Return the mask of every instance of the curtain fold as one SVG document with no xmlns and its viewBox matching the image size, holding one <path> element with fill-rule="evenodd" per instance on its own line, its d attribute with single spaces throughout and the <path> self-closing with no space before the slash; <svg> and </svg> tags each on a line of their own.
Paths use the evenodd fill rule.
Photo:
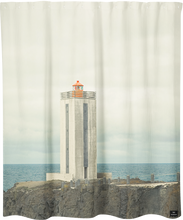
<svg viewBox="0 0 183 220">
<path fill-rule="evenodd" d="M 124 218 L 133 218 L 148 214 L 157 214 L 167 217 L 180 216 L 180 71 L 181 16 L 182 3 L 146 2 L 46 2 L 42 2 L 1 3 L 1 26 L 3 70 L 3 110 L 4 188 L 4 216 L 15 214 L 38 219 L 54 216 L 85 217 L 93 217 L 99 214 L 108 214 Z M 9 204 L 14 199 L 11 193 L 15 192 L 20 196 L 10 208 Z M 37 193 L 42 199 L 41 203 L 32 199 Z M 28 195 L 27 204 L 24 199 L 19 190 Z M 24 191 L 26 187 L 31 188 L 32 193 Z M 169 189 L 163 194 L 164 187 Z M 150 192 L 151 201 L 147 200 Z"/>
</svg>

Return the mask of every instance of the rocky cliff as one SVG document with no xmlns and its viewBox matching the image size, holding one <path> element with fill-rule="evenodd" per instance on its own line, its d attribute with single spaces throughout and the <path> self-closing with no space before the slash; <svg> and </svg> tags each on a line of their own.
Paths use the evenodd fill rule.
<svg viewBox="0 0 183 220">
<path fill-rule="evenodd" d="M 16 183 L 13 188 L 4 193 L 4 216 L 15 215 L 19 215 L 34 219 L 45 219 L 53 216 L 84 217 L 86 218 L 93 217 L 100 214 L 106 214 L 115 216 L 126 219 L 135 218 L 147 214 L 158 214 L 166 217 L 170 217 L 170 210 L 178 210 L 178 216 L 180 216 L 180 184 L 176 182 L 164 183 L 145 183 L 138 181 L 127 185 L 124 180 L 118 183 L 116 180 L 109 184 L 104 184 L 100 181 L 96 180 L 87 185 L 82 183 L 76 188 L 66 184 L 61 189 L 61 181 L 35 182 Z"/>
</svg>

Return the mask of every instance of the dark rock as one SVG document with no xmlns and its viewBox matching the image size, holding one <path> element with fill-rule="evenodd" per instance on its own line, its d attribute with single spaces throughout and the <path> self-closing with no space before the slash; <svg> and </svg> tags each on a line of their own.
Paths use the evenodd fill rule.
<svg viewBox="0 0 183 220">
<path fill-rule="evenodd" d="M 99 186 L 97 179 L 96 181 L 92 180 L 90 184 L 81 183 L 77 188 L 71 188 L 67 182 L 61 190 L 61 181 L 35 182 L 28 182 L 17 184 L 12 188 L 6 192 L 3 191 L 4 200 L 3 205 L 3 216 L 15 215 L 19 215 L 34 219 L 46 219 L 52 216 L 63 216 L 83 218 L 90 218 L 100 214 L 107 214 L 126 219 L 135 218 L 147 214 L 158 214 L 167 217 L 169 217 L 170 210 L 177 210 L 180 217 L 180 183 L 175 182 L 173 183 L 150 183 L 137 179 L 131 180 L 137 183 L 126 185 L 125 180 L 121 180 L 120 185 L 117 180 L 112 180 L 112 184 L 100 184 Z"/>
</svg>

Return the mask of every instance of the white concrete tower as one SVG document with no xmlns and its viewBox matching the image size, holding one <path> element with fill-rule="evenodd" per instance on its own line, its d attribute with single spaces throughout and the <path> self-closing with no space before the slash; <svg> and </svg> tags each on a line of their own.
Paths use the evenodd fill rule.
<svg viewBox="0 0 183 220">
<path fill-rule="evenodd" d="M 47 174 L 46 180 L 59 179 L 67 181 L 87 178 L 90 179 L 97 179 L 97 157 L 96 134 L 96 93 L 89 91 L 83 91 L 83 86 L 78 80 L 73 86 L 73 90 L 68 92 L 61 93 L 60 106 L 60 173 L 56 174 L 53 173 Z"/>
<path fill-rule="evenodd" d="M 73 91 L 61 93 L 60 108 L 60 158 L 60 171 L 64 176 L 66 180 L 77 179 L 86 179 L 84 178 L 93 179 L 97 179 L 97 159 L 96 136 L 96 96 L 95 92 L 91 92 L 83 91 L 83 86 L 78 80 L 73 86 Z"/>
</svg>

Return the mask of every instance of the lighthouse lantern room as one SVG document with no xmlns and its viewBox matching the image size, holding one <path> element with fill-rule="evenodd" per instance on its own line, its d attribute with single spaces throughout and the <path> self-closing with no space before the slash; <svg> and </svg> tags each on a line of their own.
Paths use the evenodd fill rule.
<svg viewBox="0 0 183 220">
<path fill-rule="evenodd" d="M 83 86 L 79 81 L 79 80 L 74 84 L 72 85 L 73 89 L 72 93 L 72 97 L 83 97 L 83 88 L 84 84 Z"/>
</svg>

